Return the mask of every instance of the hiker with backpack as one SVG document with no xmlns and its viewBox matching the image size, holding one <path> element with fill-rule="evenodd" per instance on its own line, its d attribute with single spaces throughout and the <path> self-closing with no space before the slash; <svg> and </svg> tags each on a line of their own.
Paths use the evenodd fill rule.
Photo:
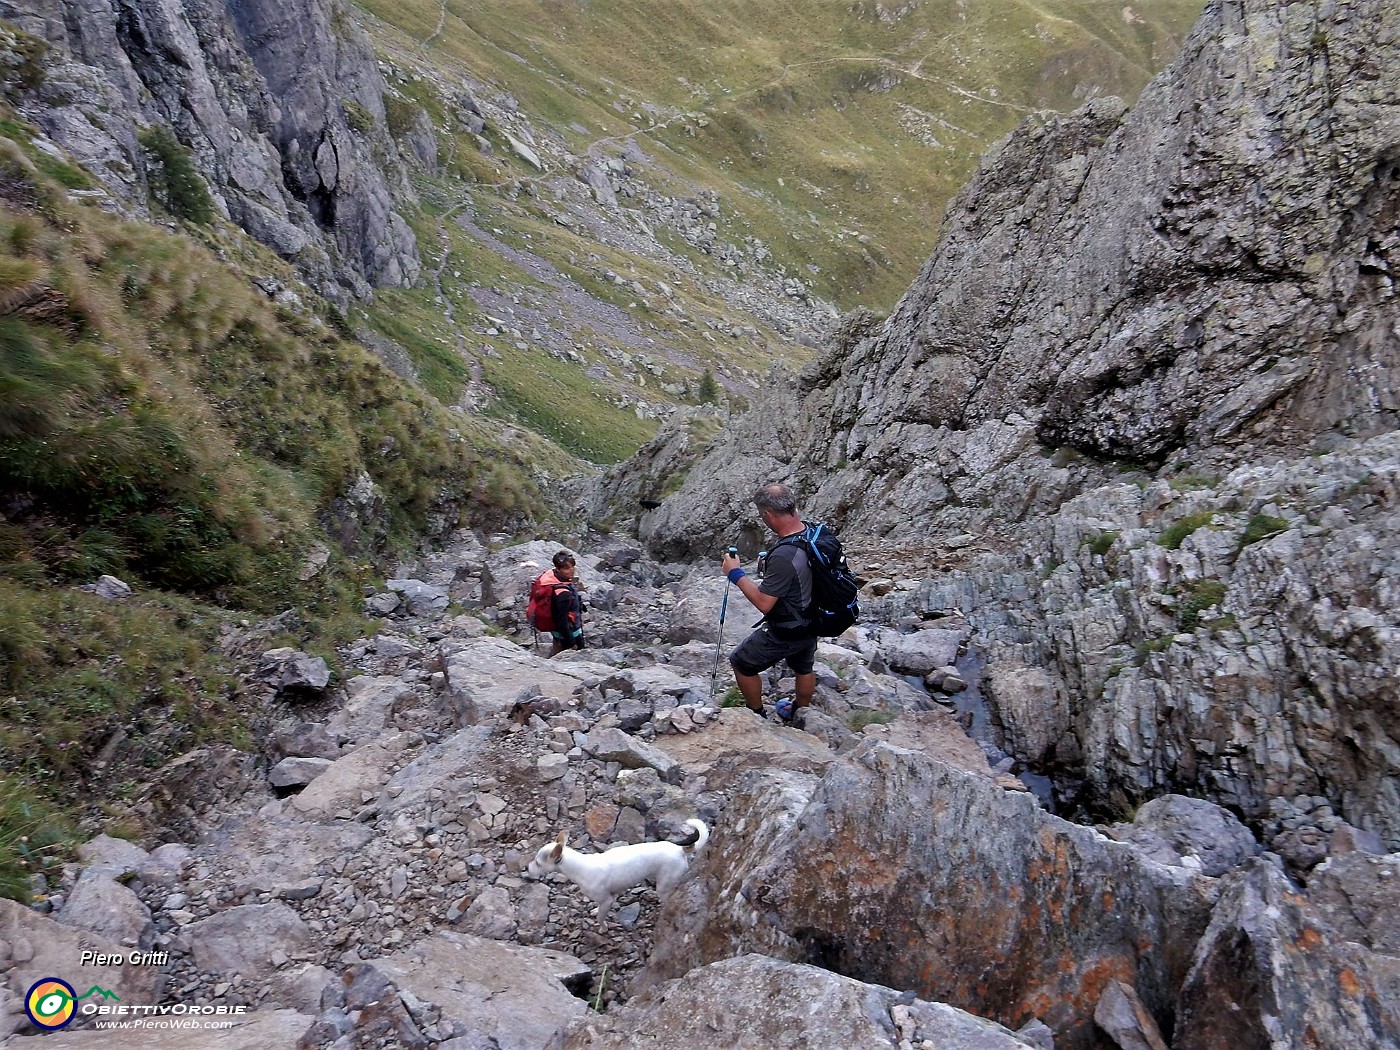
<svg viewBox="0 0 1400 1050">
<path fill-rule="evenodd" d="M 580 585 L 576 579 L 576 559 L 568 551 L 562 550 L 552 556 L 553 568 L 543 573 L 531 583 L 527 608 L 527 621 L 535 632 L 550 633 L 552 643 L 550 658 L 569 648 L 584 649 L 581 617 L 586 608 L 580 595 Z"/>
<path fill-rule="evenodd" d="M 765 526 L 778 536 L 778 542 L 768 550 L 761 584 L 746 575 L 736 554 L 730 551 L 721 562 L 722 571 L 764 618 L 755 629 L 729 656 L 737 685 L 749 710 L 763 716 L 761 672 L 785 660 L 796 678 L 796 700 L 780 699 L 775 710 L 781 720 L 791 724 L 811 702 L 815 687 L 814 665 L 818 636 L 839 634 L 855 622 L 857 585 L 847 565 L 834 531 L 822 524 L 807 525 L 797 514 L 794 494 L 786 484 L 770 484 L 760 488 L 753 501 Z"/>
</svg>

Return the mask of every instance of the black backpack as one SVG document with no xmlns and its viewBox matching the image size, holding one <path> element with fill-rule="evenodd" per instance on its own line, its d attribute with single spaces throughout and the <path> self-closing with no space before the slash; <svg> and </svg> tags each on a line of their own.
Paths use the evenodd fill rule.
<svg viewBox="0 0 1400 1050">
<path fill-rule="evenodd" d="M 812 576 L 812 601 L 803 614 L 808 623 L 810 632 L 820 637 L 833 637 L 841 634 L 855 623 L 859 615 L 857 598 L 859 586 L 847 563 L 840 540 L 831 527 L 820 523 L 806 525 L 803 532 L 780 540 L 778 545 L 791 544 L 801 547 L 807 554 Z"/>
</svg>

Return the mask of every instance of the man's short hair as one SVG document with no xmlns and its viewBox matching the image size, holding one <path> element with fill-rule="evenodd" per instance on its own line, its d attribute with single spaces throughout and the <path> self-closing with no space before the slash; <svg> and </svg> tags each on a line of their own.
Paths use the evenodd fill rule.
<svg viewBox="0 0 1400 1050">
<path fill-rule="evenodd" d="M 758 509 L 771 511 L 780 514 L 796 514 L 796 499 L 791 489 L 786 485 L 779 483 L 764 485 L 753 498 L 753 502 Z"/>
<path fill-rule="evenodd" d="M 552 561 L 555 568 L 562 568 L 575 565 L 575 558 L 572 554 L 565 550 L 561 550 L 553 555 Z"/>
</svg>

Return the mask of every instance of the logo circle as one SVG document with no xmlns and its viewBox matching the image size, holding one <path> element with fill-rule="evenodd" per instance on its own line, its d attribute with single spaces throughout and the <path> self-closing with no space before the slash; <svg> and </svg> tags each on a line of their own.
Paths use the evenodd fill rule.
<svg viewBox="0 0 1400 1050">
<path fill-rule="evenodd" d="M 25 1007 L 29 1019 L 38 1027 L 48 1030 L 62 1029 L 74 1019 L 76 994 L 72 986 L 59 978 L 45 978 L 33 983 L 26 996 Z"/>
</svg>

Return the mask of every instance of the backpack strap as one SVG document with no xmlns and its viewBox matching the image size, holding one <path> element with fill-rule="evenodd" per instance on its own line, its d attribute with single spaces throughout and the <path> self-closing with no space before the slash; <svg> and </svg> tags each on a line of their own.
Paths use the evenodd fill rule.
<svg viewBox="0 0 1400 1050">
<path fill-rule="evenodd" d="M 815 535 L 814 529 L 821 529 L 820 525 L 813 526 L 804 523 L 804 529 L 800 532 L 780 539 L 774 546 L 773 550 L 785 545 L 796 546 L 807 555 L 810 573 L 810 560 L 815 556 L 820 564 L 820 559 L 812 539 Z M 781 601 L 759 620 L 759 624 L 767 623 L 772 628 L 777 626 L 772 619 L 773 613 L 778 611 L 780 607 L 786 605 L 786 601 Z M 789 608 L 790 614 L 797 616 L 801 623 L 809 622 L 805 609 Z M 794 627 L 790 626 L 786 630 L 791 631 Z"/>
</svg>

